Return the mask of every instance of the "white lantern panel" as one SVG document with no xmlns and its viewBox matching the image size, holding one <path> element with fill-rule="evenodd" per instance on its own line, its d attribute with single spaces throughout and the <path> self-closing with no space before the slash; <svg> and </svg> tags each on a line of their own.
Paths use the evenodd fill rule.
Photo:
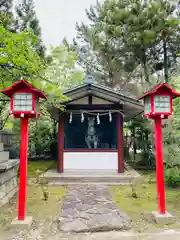
<svg viewBox="0 0 180 240">
<path fill-rule="evenodd" d="M 14 110 L 17 111 L 31 111 L 32 109 L 32 94 L 28 93 L 18 93 L 14 94 Z"/>
<path fill-rule="evenodd" d="M 145 96 L 144 103 L 144 108 L 145 114 L 148 114 L 150 112 L 151 108 L 150 106 L 151 106 L 150 98 L 148 95 L 146 98 Z"/>
<path fill-rule="evenodd" d="M 170 96 L 155 96 L 154 98 L 155 112 L 165 112 L 169 113 L 170 111 Z"/>
</svg>

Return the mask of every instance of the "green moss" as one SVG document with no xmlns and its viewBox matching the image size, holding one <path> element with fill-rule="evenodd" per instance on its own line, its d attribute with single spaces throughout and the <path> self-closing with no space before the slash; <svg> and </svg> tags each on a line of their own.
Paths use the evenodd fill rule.
<svg viewBox="0 0 180 240">
<path fill-rule="evenodd" d="M 28 176 L 29 178 L 34 177 L 36 177 L 36 171 L 39 170 L 42 172 L 45 172 L 47 169 L 52 168 L 57 164 L 56 161 L 52 160 L 40 160 L 36 161 L 29 161 L 28 164 Z"/>
<path fill-rule="evenodd" d="M 43 198 L 43 194 L 42 190 L 40 186 L 30 186 L 32 187 L 28 187 L 27 202 L 27 215 L 33 216 L 36 219 L 44 220 L 48 218 L 55 218 L 60 212 L 60 210 L 61 204 L 66 192 L 66 188 L 64 187 L 58 187 L 54 186 L 48 187 L 49 197 L 47 201 L 44 201 Z"/>
<path fill-rule="evenodd" d="M 150 213 L 157 210 L 157 201 L 156 184 L 138 185 L 135 189 L 137 193 L 137 198 L 132 198 L 132 190 L 131 186 L 114 186 L 110 187 L 114 200 L 122 211 L 123 211 L 132 218 L 133 223 L 132 224 L 133 228 L 138 231 L 150 230 L 156 228 L 163 227 L 165 226 L 159 226 L 154 224 L 150 216 Z M 180 217 L 180 201 L 179 203 L 180 195 L 180 191 L 177 189 L 166 188 L 166 195 L 167 211 L 171 213 L 176 216 Z M 169 226 L 172 228 L 180 227 L 180 222 L 179 221 Z"/>
<path fill-rule="evenodd" d="M 43 201 L 43 193 L 40 185 L 32 185 L 27 187 L 27 198 L 26 211 L 26 215 L 32 216 L 36 220 L 46 220 L 50 219 L 54 220 L 59 215 L 63 199 L 66 193 L 66 187 L 54 186 L 50 186 L 48 187 L 49 197 L 47 201 Z M 1 208 L 0 209 L 0 230 L 6 228 L 15 217 L 17 217 L 17 197 L 15 196 L 10 202 Z"/>
</svg>

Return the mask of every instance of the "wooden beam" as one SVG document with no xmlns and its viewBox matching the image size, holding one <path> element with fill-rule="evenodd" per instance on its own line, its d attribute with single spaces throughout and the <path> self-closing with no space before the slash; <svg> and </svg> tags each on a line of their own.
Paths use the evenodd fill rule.
<svg viewBox="0 0 180 240">
<path fill-rule="evenodd" d="M 61 173 L 64 172 L 64 116 L 63 114 L 59 116 L 59 120 L 58 135 L 58 163 L 57 172 Z"/>
<path fill-rule="evenodd" d="M 68 110 L 83 110 L 81 109 L 86 110 L 122 110 L 123 108 L 124 107 L 120 104 L 107 104 L 103 105 L 105 104 L 94 105 L 80 104 L 82 105 L 78 104 L 76 105 L 69 105 L 71 106 L 67 105 L 66 108 Z"/>
<path fill-rule="evenodd" d="M 124 144 L 123 127 L 123 117 L 121 113 L 117 113 L 116 117 L 116 121 L 117 137 L 117 141 L 118 157 L 118 173 L 124 173 Z"/>
<path fill-rule="evenodd" d="M 117 152 L 117 149 L 65 149 L 64 152 Z"/>
</svg>

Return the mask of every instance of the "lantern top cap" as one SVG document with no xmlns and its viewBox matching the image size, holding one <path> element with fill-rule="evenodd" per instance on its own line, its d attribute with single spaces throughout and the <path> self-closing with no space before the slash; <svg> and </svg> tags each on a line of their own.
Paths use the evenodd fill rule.
<svg viewBox="0 0 180 240">
<path fill-rule="evenodd" d="M 0 92 L 8 96 L 9 97 L 11 97 L 16 91 L 21 90 L 29 90 L 33 92 L 39 97 L 45 99 L 46 99 L 46 97 L 44 93 L 40 90 L 36 88 L 35 88 L 30 84 L 24 80 L 20 80 L 16 82 L 11 86 L 10 87 L 3 90 L 0 90 Z"/>
<path fill-rule="evenodd" d="M 163 94 L 163 93 L 166 94 L 168 93 L 171 97 L 172 95 L 172 98 L 180 97 L 180 93 L 177 92 L 171 87 L 166 83 L 161 83 L 159 84 L 151 90 L 144 93 L 144 95 L 143 95 L 138 99 L 140 100 L 147 96 L 148 96 L 160 93 Z"/>
</svg>

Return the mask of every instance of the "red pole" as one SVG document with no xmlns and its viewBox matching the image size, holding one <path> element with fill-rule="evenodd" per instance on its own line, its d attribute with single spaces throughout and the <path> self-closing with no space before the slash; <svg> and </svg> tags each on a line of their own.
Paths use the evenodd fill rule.
<svg viewBox="0 0 180 240">
<path fill-rule="evenodd" d="M 64 115 L 60 115 L 59 117 L 59 121 L 58 136 L 58 161 L 57 172 L 62 173 L 64 172 Z"/>
<path fill-rule="evenodd" d="M 25 216 L 26 200 L 26 193 L 27 175 L 27 162 L 28 144 L 28 118 L 21 118 L 21 136 L 20 155 L 20 174 L 19 191 L 18 210 L 18 220 L 24 220 Z"/>
<path fill-rule="evenodd" d="M 160 214 L 164 214 L 166 213 L 165 200 L 165 195 L 164 176 L 164 171 L 163 156 L 163 152 L 162 133 L 162 121 L 160 118 L 156 118 L 155 121 L 155 138 L 156 156 L 156 180 L 157 184 L 158 202 L 159 212 Z"/>
<path fill-rule="evenodd" d="M 117 142 L 118 158 L 118 173 L 124 173 L 124 145 L 123 128 L 123 117 L 121 113 L 117 113 L 116 123 L 117 135 Z"/>
</svg>

